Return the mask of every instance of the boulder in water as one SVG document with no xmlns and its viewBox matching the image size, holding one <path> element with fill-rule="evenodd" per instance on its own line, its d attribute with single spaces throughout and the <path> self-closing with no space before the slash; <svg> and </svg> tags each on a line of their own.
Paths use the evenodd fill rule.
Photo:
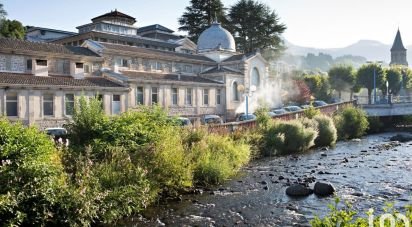
<svg viewBox="0 0 412 227">
<path fill-rule="evenodd" d="M 336 191 L 331 183 L 328 183 L 316 182 L 314 186 L 314 193 L 319 196 L 327 196 L 331 195 Z"/>
<path fill-rule="evenodd" d="M 407 142 L 412 141 L 412 135 L 404 134 L 398 134 L 396 135 L 391 137 L 390 140 L 392 141 Z"/>
<path fill-rule="evenodd" d="M 304 186 L 304 185 L 299 184 L 295 184 L 290 186 L 286 189 L 286 193 L 288 196 L 295 197 L 307 196 L 313 193 L 313 190 Z"/>
</svg>

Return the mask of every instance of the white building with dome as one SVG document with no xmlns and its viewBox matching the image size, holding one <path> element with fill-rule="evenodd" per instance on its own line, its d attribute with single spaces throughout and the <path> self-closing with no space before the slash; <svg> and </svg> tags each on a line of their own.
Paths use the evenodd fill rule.
<svg viewBox="0 0 412 227">
<path fill-rule="evenodd" d="M 252 85 L 256 86 L 258 92 L 268 81 L 268 64 L 258 51 L 244 54 L 236 51 L 236 44 L 232 35 L 216 21 L 199 36 L 195 53 L 190 54 L 173 51 L 162 50 L 138 46 L 92 40 L 85 41 L 82 46 L 90 49 L 105 59 L 102 68 L 103 76 L 124 84 L 130 87 L 129 95 L 125 98 L 128 108 L 132 108 L 139 104 L 146 105 L 158 104 L 165 108 L 170 114 L 197 118 L 207 114 L 217 114 L 228 120 L 233 120 L 245 98 L 244 93 L 248 91 Z M 239 87 L 245 88 L 243 92 Z"/>
<path fill-rule="evenodd" d="M 207 114 L 216 114 L 228 121 L 234 120 L 236 113 L 244 112 L 242 105 L 248 92 L 252 86 L 256 86 L 258 94 L 268 82 L 268 62 L 257 52 L 243 54 L 236 51 L 236 44 L 232 35 L 216 21 L 200 35 L 197 45 L 185 37 L 177 35 L 171 30 L 158 24 L 141 27 L 135 26 L 136 19 L 130 16 L 115 10 L 92 19 L 92 23 L 78 26 L 79 32 L 68 34 L 52 41 L 38 37 L 40 42 L 22 41 L 4 38 L 0 39 L 0 108 L 2 114 L 12 120 L 18 120 L 26 124 L 37 124 L 41 127 L 56 127 L 62 125 L 71 119 L 72 107 L 77 96 L 95 96 L 102 100 L 105 113 L 112 115 L 132 109 L 139 105 L 160 105 L 171 115 L 178 115 L 198 119 Z"/>
</svg>

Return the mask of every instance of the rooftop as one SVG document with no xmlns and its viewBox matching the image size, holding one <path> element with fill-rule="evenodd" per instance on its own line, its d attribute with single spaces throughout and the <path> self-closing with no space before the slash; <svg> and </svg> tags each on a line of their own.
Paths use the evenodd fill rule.
<svg viewBox="0 0 412 227">
<path fill-rule="evenodd" d="M 10 49 L 10 50 L 14 51 L 18 50 L 23 51 L 32 51 L 45 52 L 55 54 L 64 54 L 75 55 L 95 57 L 101 57 L 87 48 L 83 47 L 67 46 L 59 44 L 46 43 L 26 41 L 22 40 L 7 38 L 0 38 L 0 50 Z"/>
<path fill-rule="evenodd" d="M 96 17 L 91 19 L 93 22 L 100 19 L 109 18 L 124 18 L 129 20 L 133 22 L 134 23 L 136 22 L 136 18 L 133 17 L 118 11 L 115 8 L 115 10 L 102 15 Z"/>
<path fill-rule="evenodd" d="M 188 54 L 169 51 L 165 51 L 152 49 L 144 48 L 133 46 L 124 45 L 107 43 L 100 42 L 98 43 L 108 49 L 122 51 L 126 51 L 134 53 L 156 54 L 158 54 L 164 56 L 178 58 L 183 58 L 186 60 L 197 60 L 210 62 L 214 62 L 214 61 L 204 56 L 195 54 Z"/>
<path fill-rule="evenodd" d="M 169 33 L 173 33 L 174 31 L 170 29 L 159 24 L 152 24 L 154 25 L 150 25 L 138 28 L 137 31 L 139 33 L 143 32 L 156 30 L 165 32 Z"/>
<path fill-rule="evenodd" d="M 35 86 L 45 86 L 68 87 L 82 87 L 80 88 L 88 87 L 125 88 L 121 85 L 103 77 L 87 77 L 83 79 L 74 79 L 73 77 L 65 76 L 51 76 L 47 77 L 35 76 L 31 74 L 24 74 L 14 73 L 0 72 L 0 85 L 12 85 Z"/>
</svg>

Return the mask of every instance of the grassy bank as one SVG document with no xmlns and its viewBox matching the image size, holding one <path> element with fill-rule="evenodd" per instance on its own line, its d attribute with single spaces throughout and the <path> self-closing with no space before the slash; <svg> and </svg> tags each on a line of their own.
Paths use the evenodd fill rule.
<svg viewBox="0 0 412 227">
<path fill-rule="evenodd" d="M 5 187 L 0 188 L 0 223 L 7 225 L 56 225 L 87 226 L 98 223 L 107 223 L 114 224 L 124 217 L 138 213 L 163 196 L 176 196 L 182 191 L 197 185 L 218 184 L 230 178 L 253 157 L 263 155 L 280 155 L 303 152 L 315 146 L 332 146 L 341 132 L 346 132 L 355 119 L 363 120 L 362 113 L 352 108 L 345 110 L 332 118 L 311 111 L 305 119 L 286 122 L 274 121 L 261 110 L 257 120 L 259 126 L 253 130 L 238 132 L 225 136 L 210 134 L 206 130 L 182 128 L 159 107 L 144 107 L 112 117 L 106 116 L 101 109 L 101 103 L 94 99 L 88 100 L 81 98 L 76 105 L 73 117 L 73 122 L 68 125 L 70 147 L 54 145 L 50 138 L 33 127 L 26 128 L 19 124 L 13 124 L 4 119 L 0 119 L 0 181 Z M 349 130 L 363 135 L 364 128 L 357 130 Z"/>
</svg>

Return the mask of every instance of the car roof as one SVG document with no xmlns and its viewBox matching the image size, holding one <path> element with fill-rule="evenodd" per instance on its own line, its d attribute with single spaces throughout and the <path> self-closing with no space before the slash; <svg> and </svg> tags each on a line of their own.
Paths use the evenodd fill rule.
<svg viewBox="0 0 412 227">
<path fill-rule="evenodd" d="M 220 116 L 216 115 L 205 115 L 204 118 L 220 118 Z"/>
<path fill-rule="evenodd" d="M 67 130 L 65 128 L 59 127 L 56 127 L 52 128 L 47 128 L 44 130 Z"/>
</svg>

